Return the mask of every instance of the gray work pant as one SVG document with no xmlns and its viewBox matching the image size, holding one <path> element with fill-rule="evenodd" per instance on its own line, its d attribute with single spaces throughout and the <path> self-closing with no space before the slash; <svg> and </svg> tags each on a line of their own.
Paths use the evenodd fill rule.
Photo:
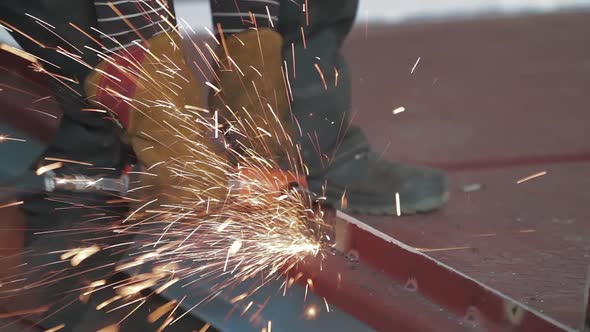
<svg viewBox="0 0 590 332">
<path fill-rule="evenodd" d="M 354 22 L 358 6 L 358 0 L 281 0 L 279 32 L 284 36 L 283 55 L 288 67 L 291 87 L 294 99 L 292 105 L 293 113 L 301 128 L 302 134 L 300 138 L 305 161 L 310 170 L 310 177 L 320 176 L 327 160 L 322 160 L 322 154 L 332 155 L 345 134 L 345 130 L 349 125 L 349 116 L 351 105 L 351 80 L 349 68 L 341 52 L 342 45 Z M 345 150 L 352 147 L 339 146 L 339 150 Z M 323 81 L 318 71 L 322 71 Z M 306 3 L 308 7 L 303 12 Z"/>
</svg>

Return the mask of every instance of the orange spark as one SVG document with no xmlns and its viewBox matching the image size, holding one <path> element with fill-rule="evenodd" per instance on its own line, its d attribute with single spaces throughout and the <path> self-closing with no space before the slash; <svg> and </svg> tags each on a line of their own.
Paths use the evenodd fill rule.
<svg viewBox="0 0 590 332">
<path fill-rule="evenodd" d="M 122 298 L 122 296 L 121 295 L 117 295 L 113 297 L 102 302 L 96 306 L 96 310 L 100 310 L 112 303 Z"/>
<path fill-rule="evenodd" d="M 244 309 L 241 314 L 242 317 L 249 309 L 250 309 L 253 304 L 253 301 L 250 301 L 246 307 Z"/>
<path fill-rule="evenodd" d="M 305 11 L 306 19 L 306 25 L 309 26 L 309 9 L 308 0 L 305 0 L 304 11 Z"/>
<path fill-rule="evenodd" d="M 304 311 L 304 318 L 308 320 L 312 320 L 316 318 L 317 318 L 318 311 L 315 305 L 311 304 L 313 305 L 309 305 Z"/>
<path fill-rule="evenodd" d="M 25 142 L 27 141 L 23 139 L 13 138 L 8 136 L 2 135 L 0 135 L 0 143 L 4 142 L 5 141 L 14 141 L 21 142 Z"/>
<path fill-rule="evenodd" d="M 211 324 L 210 323 L 206 323 L 205 326 L 204 324 L 202 328 L 201 326 L 201 329 L 197 332 L 204 332 L 208 331 L 208 330 L 211 326 Z"/>
<path fill-rule="evenodd" d="M 48 161 L 56 161 L 60 162 L 77 164 L 81 165 L 90 166 L 95 166 L 91 163 L 85 162 L 68 159 L 52 157 L 45 157 L 44 159 Z"/>
<path fill-rule="evenodd" d="M 303 26 L 300 27 L 301 31 L 302 38 L 304 49 L 307 49 L 306 40 L 306 39 Z"/>
<path fill-rule="evenodd" d="M 108 2 L 108 6 L 125 22 L 144 43 L 149 44 L 145 38 L 139 31 L 123 14 L 112 2 Z"/>
<path fill-rule="evenodd" d="M 415 63 L 411 70 L 411 74 L 413 74 L 417 66 L 420 61 L 421 57 L 418 57 L 418 58 Z"/>
<path fill-rule="evenodd" d="M 7 44 L 1 43 L 0 44 L 0 49 L 8 52 L 18 56 L 28 61 L 33 63 L 37 63 L 37 61 L 36 57 L 27 52 L 24 51 Z"/>
<path fill-rule="evenodd" d="M 20 205 L 24 203 L 24 201 L 14 201 L 16 202 L 5 203 L 7 204 L 0 205 L 0 209 L 4 208 L 13 207 L 11 206 L 16 206 Z"/>
<path fill-rule="evenodd" d="M 517 181 L 517 184 L 521 184 L 522 183 L 533 179 L 539 177 L 546 175 L 547 173 L 546 171 L 543 171 L 536 173 L 521 179 Z"/>
<path fill-rule="evenodd" d="M 317 63 L 315 63 L 314 66 L 320 76 L 321 79 L 324 86 L 324 89 L 327 90 L 327 84 L 325 80 L 324 74 L 323 72 Z"/>
<path fill-rule="evenodd" d="M 295 56 L 294 43 L 291 43 L 292 58 L 293 66 L 292 71 L 293 69 L 293 79 L 296 79 L 296 60 Z"/>
<path fill-rule="evenodd" d="M 15 317 L 21 317 L 33 314 L 36 314 L 43 313 L 49 310 L 49 306 L 45 305 L 38 308 L 33 309 L 21 310 L 10 312 L 4 313 L 0 313 L 0 319 Z"/>
<path fill-rule="evenodd" d="M 62 324 L 61 324 L 49 329 L 47 329 L 43 332 L 54 332 L 58 331 L 62 329 L 66 326 L 63 322 Z"/>
<path fill-rule="evenodd" d="M 176 305 L 176 300 L 172 300 L 160 306 L 148 315 L 147 320 L 148 322 L 153 323 L 160 319 L 161 317 L 172 310 Z"/>
<path fill-rule="evenodd" d="M 119 324 L 111 324 L 97 331 L 98 332 L 118 332 L 120 329 Z"/>
<path fill-rule="evenodd" d="M 405 107 L 398 107 L 396 108 L 391 112 L 395 115 L 401 113 L 405 111 Z"/>
<path fill-rule="evenodd" d="M 36 171 L 36 175 L 41 175 L 49 171 L 57 169 L 62 167 L 64 163 L 60 162 L 56 162 L 54 163 L 53 163 L 39 167 Z"/>
</svg>

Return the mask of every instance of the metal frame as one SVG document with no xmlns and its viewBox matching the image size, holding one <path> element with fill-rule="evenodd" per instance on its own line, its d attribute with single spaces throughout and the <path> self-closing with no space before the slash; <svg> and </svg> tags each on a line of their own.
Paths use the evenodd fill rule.
<svg viewBox="0 0 590 332">
<path fill-rule="evenodd" d="M 344 213 L 337 211 L 332 221 L 335 231 L 337 253 L 320 262 L 311 262 L 300 268 L 314 283 L 314 292 L 379 331 L 399 330 L 425 331 L 429 330 L 446 331 L 476 330 L 497 331 L 515 330 L 522 331 L 573 331 L 573 329 L 525 305 L 429 256 L 412 248 Z M 323 264 L 320 270 L 316 264 Z"/>
</svg>

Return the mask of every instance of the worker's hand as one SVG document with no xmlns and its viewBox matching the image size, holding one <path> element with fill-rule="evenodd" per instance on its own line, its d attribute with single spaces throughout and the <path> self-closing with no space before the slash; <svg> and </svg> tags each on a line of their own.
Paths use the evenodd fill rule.
<svg viewBox="0 0 590 332">
<path fill-rule="evenodd" d="M 218 78 L 219 89 L 211 89 L 209 97 L 209 106 L 211 110 L 217 110 L 221 116 L 237 128 L 240 133 L 230 137 L 237 149 L 247 157 L 258 156 L 274 163 L 293 164 L 298 155 L 292 138 L 293 130 L 285 77 L 282 66 L 282 38 L 280 34 L 268 28 L 244 31 L 230 36 L 222 36 L 220 45 L 216 51 L 218 66 L 215 73 Z"/>
<path fill-rule="evenodd" d="M 225 189 L 224 156 L 218 153 L 213 142 L 212 116 L 205 111 L 199 108 L 202 104 L 201 96 L 184 57 L 181 37 L 173 32 L 160 34 L 150 39 L 142 46 L 134 45 L 118 52 L 100 63 L 85 81 L 85 89 L 88 97 L 98 107 L 111 111 L 126 130 L 126 136 L 137 157 L 150 175 L 143 176 L 140 187 L 145 186 L 144 192 L 152 194 L 164 194 L 160 202 L 175 203 L 222 197 Z"/>
</svg>

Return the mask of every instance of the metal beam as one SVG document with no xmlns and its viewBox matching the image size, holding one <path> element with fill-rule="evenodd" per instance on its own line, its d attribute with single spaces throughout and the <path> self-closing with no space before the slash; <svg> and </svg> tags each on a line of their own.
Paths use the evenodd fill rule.
<svg viewBox="0 0 590 332">
<path fill-rule="evenodd" d="M 308 262 L 299 269 L 314 282 L 313 291 L 353 316 L 380 331 L 387 331 L 393 328 L 408 331 L 423 331 L 427 330 L 448 331 L 475 330 L 498 331 L 514 330 L 523 331 L 572 331 L 572 329 L 433 258 L 410 247 L 350 216 L 338 211 L 331 219 L 334 229 L 337 252 L 323 261 Z"/>
</svg>

